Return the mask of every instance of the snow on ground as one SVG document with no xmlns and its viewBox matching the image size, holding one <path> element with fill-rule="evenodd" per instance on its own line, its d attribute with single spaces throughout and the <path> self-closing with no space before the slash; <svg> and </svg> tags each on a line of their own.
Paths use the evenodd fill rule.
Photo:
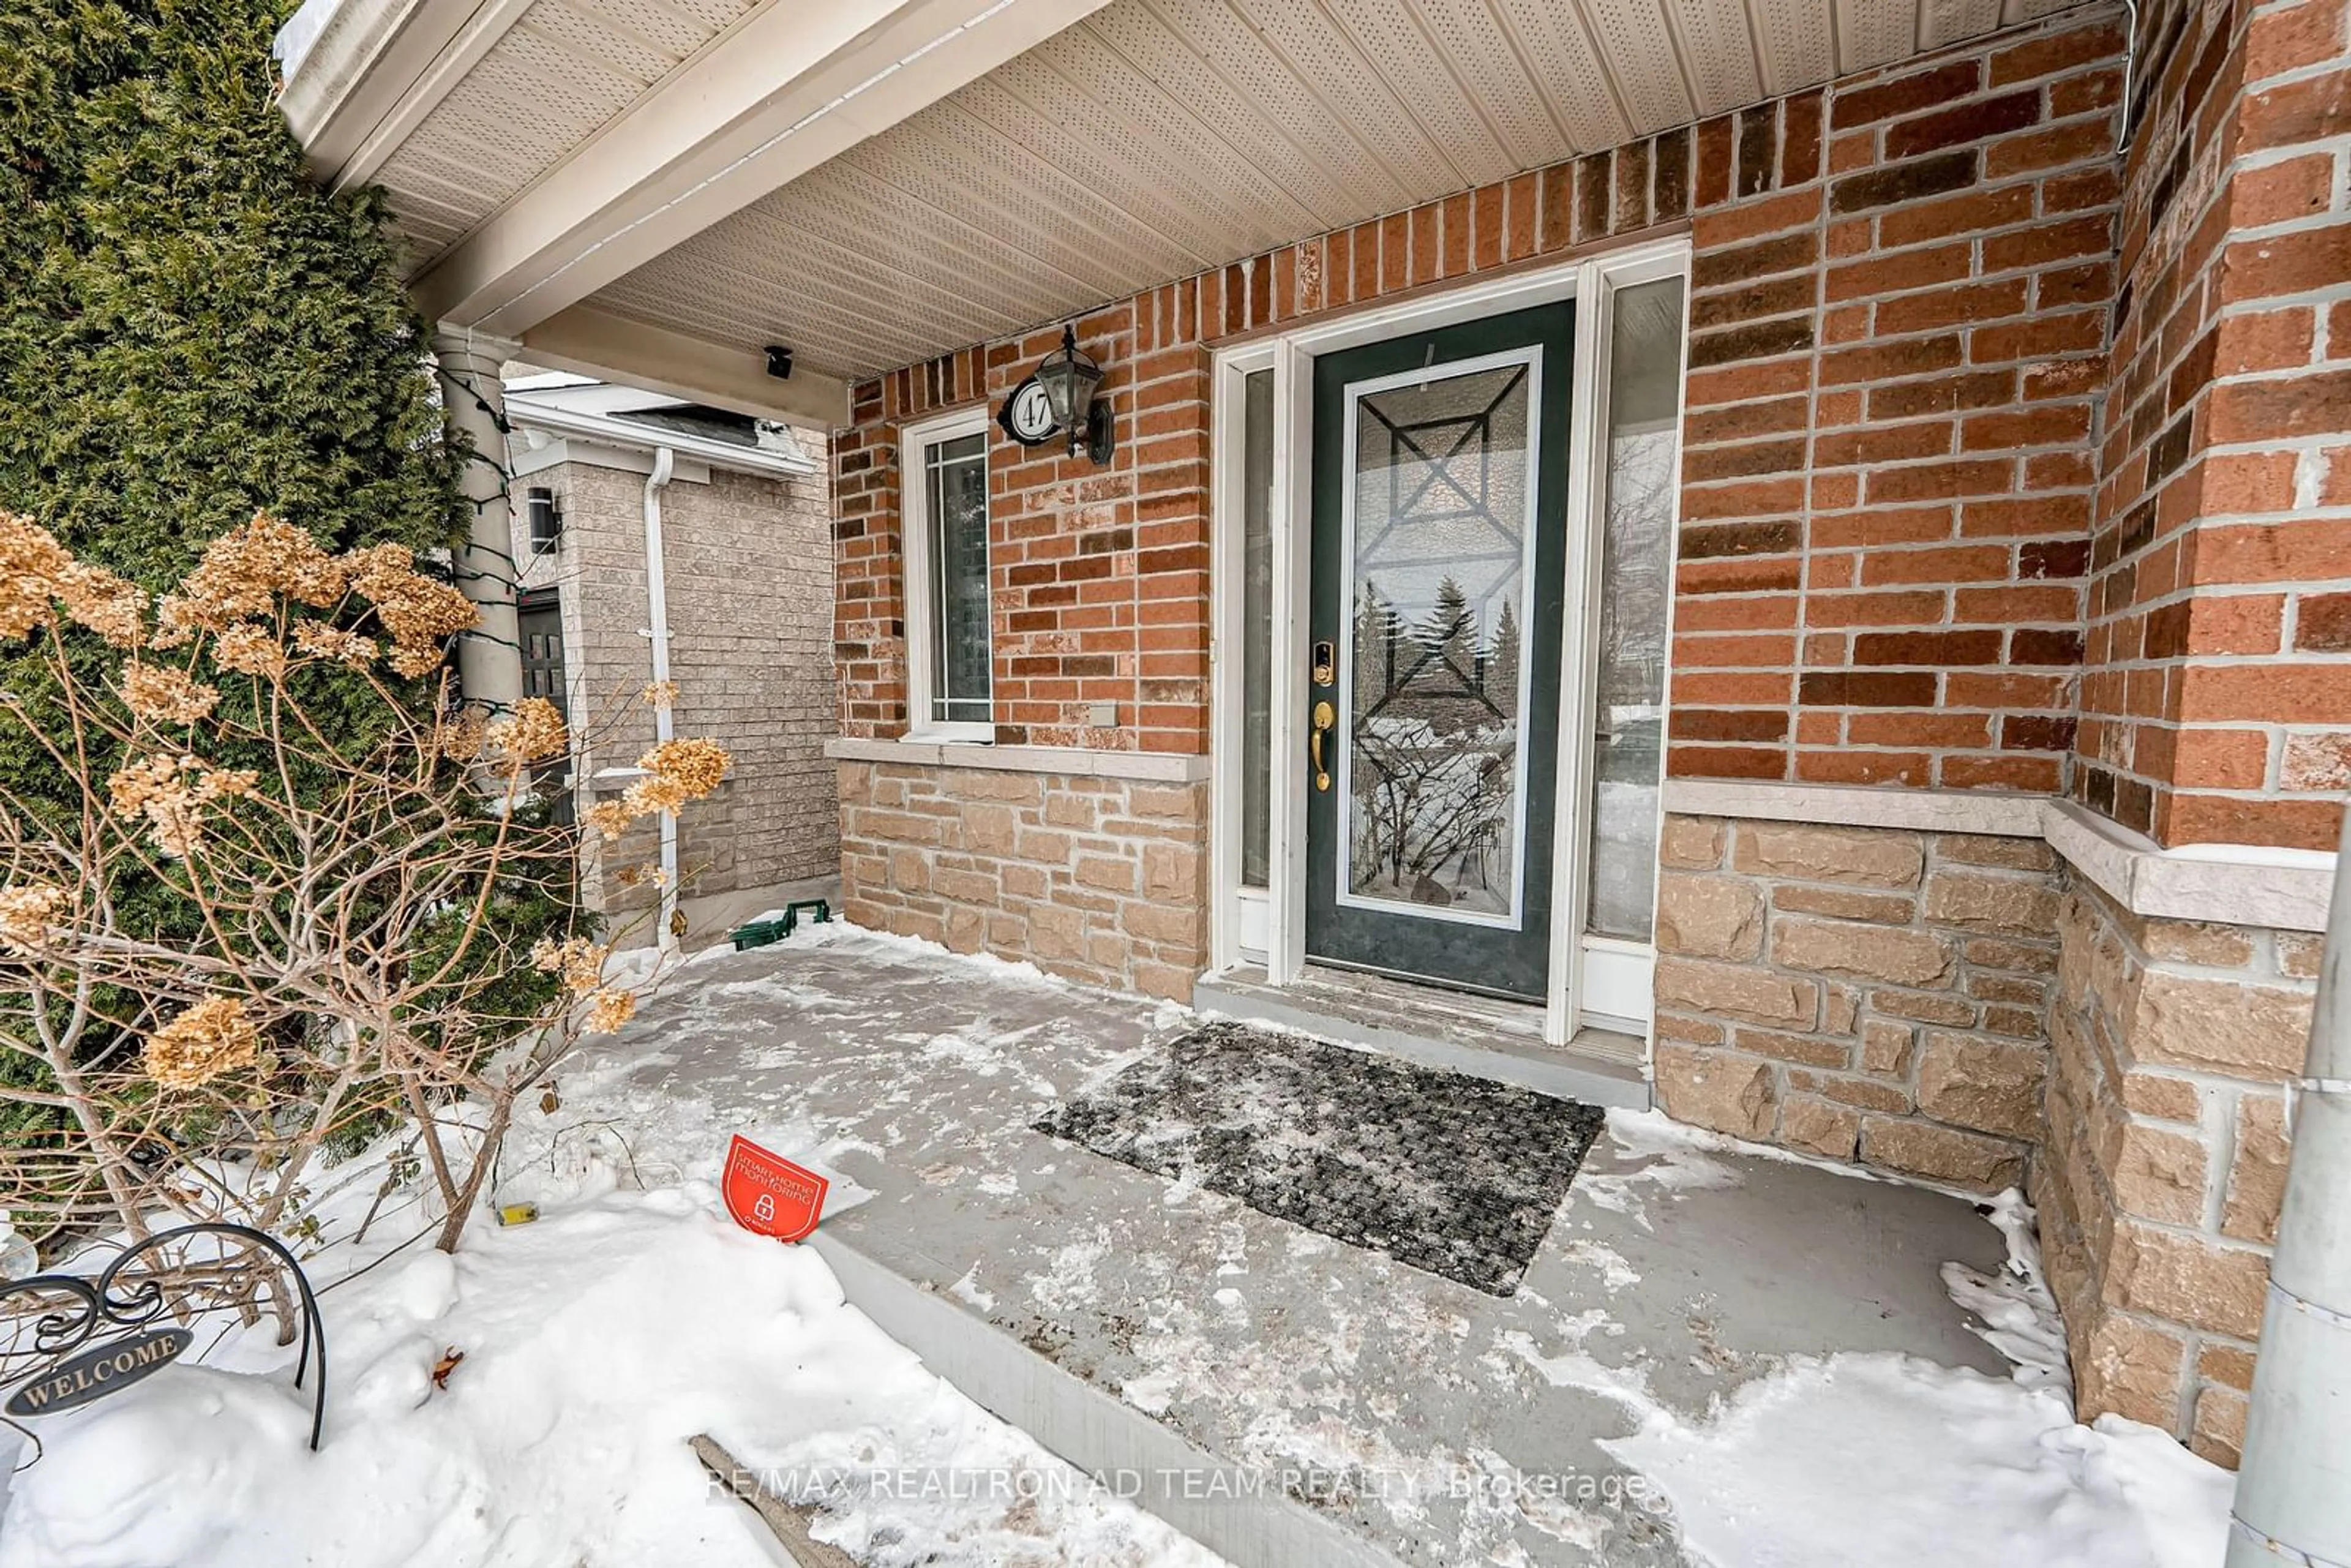
<svg viewBox="0 0 2351 1568">
<path fill-rule="evenodd" d="M 1642 1472 L 1671 1500 L 1686 1547 L 1718 1568 L 1876 1568 L 1903 1563 L 1959 1568 L 2215 1568 L 2224 1553 L 2231 1478 L 2152 1428 L 2111 1417 L 2081 1427 L 2064 1395 L 1893 1354 L 1806 1358 L 1746 1385 L 1708 1424 L 1690 1427 L 1659 1412 L 1636 1435 L 1604 1445 Z"/>
<path fill-rule="evenodd" d="M 46 1453 L 16 1476 L 0 1525 L 0 1568 L 255 1568 L 256 1564 L 457 1568 L 771 1568 L 776 1551 L 744 1504 L 715 1492 L 685 1440 L 705 1431 L 788 1497 L 831 1502 L 815 1531 L 871 1564 L 1214 1564 L 1215 1559 L 979 1409 L 855 1311 L 815 1252 L 750 1236 L 726 1221 L 711 1185 L 693 1180 L 644 1191 L 614 1185 L 608 1171 L 525 1227 L 476 1222 L 454 1257 L 420 1243 L 390 1248 L 417 1224 L 330 1246 L 307 1264 L 327 1314 L 330 1377 L 323 1448 L 306 1451 L 310 1398 L 290 1387 L 290 1354 L 262 1340 L 233 1340 L 100 1402 L 38 1424 Z M 440 1391 L 430 1374 L 450 1348 L 466 1353 Z"/>
<path fill-rule="evenodd" d="M 223 1343 L 96 1405 L 39 1423 L 47 1452 L 1 1492 L 0 1568 L 240 1568 L 279 1563 L 451 1568 L 766 1568 L 778 1559 L 747 1509 L 714 1490 L 684 1441 L 706 1431 L 789 1497 L 827 1504 L 815 1529 L 870 1564 L 1214 1564 L 1208 1554 L 988 1416 L 850 1307 L 817 1254 L 749 1236 L 726 1221 L 710 1178 L 728 1126 L 824 1166 L 852 1149 L 884 1156 L 848 1122 L 797 1101 L 718 1105 L 622 1091 L 618 1065 L 565 1074 L 562 1114 L 511 1146 L 498 1192 L 540 1202 L 543 1218 L 512 1229 L 477 1221 L 454 1258 L 411 1240 L 432 1217 L 390 1205 L 364 1242 L 350 1236 L 381 1169 L 366 1160 L 336 1171 L 317 1209 L 328 1244 L 308 1260 L 327 1311 L 331 1376 L 324 1450 L 305 1451 L 309 1397 L 289 1387 L 290 1352 L 249 1337 Z M 2019 1369 L 2009 1381 L 1896 1354 L 1833 1354 L 1781 1361 L 1696 1417 L 1660 1404 L 1636 1360 L 1611 1367 L 1588 1354 L 1584 1336 L 1625 1332 L 1586 1312 L 1556 1348 L 1522 1336 L 1499 1350 L 1548 1380 L 1598 1389 L 1625 1412 L 1632 1432 L 1604 1446 L 1646 1479 L 1703 1568 L 2211 1568 L 2222 1552 L 2231 1478 L 2152 1429 L 2113 1418 L 2077 1425 L 2064 1394 L 2063 1341 L 2032 1252 L 2030 1211 L 2012 1197 L 1993 1207 L 2011 1257 L 1998 1275 L 1947 1268 L 1944 1282 Z M 1651 1206 L 1745 1180 L 1736 1155 L 1785 1156 L 1645 1116 L 1614 1114 L 1608 1137 L 1646 1162 L 1634 1173 L 1579 1178 L 1594 1203 L 1648 1228 Z M 1273 1328 L 1222 1369 L 1173 1364 L 1129 1395 L 1146 1408 L 1217 1369 L 1267 1388 L 1302 1356 L 1344 1375 L 1371 1324 L 1343 1314 L 1331 1344 L 1302 1343 Z M 977 1074 L 1028 1077 L 1014 1032 L 914 1033 L 896 1048 Z M 862 933 L 964 985 L 1063 988 L 1035 971 Z M 673 988 L 748 987 L 814 1021 L 841 1000 L 796 993 L 787 972 L 749 982 L 686 974 Z M 1054 1287 L 1081 1292 L 1116 1236 L 1084 1233 L 1055 1261 Z M 1416 1475 L 1433 1461 L 1374 1434 L 1378 1453 L 1332 1452 L 1329 1462 Z M 1638 1277 L 1605 1245 L 1553 1237 L 1614 1286 Z M 1331 1242 L 1301 1231 L 1285 1266 L 1311 1270 Z M 1295 1432 L 1271 1452 L 1243 1444 L 1242 1461 L 1298 1460 Z M 977 1268 L 949 1292 L 983 1308 L 992 1295 Z M 466 1354 L 438 1391 L 431 1368 L 452 1347 Z M 852 933 L 820 927 L 795 941 L 835 942 Z M 842 1183 L 829 1213 L 864 1196 Z M 1195 1192 L 1209 1227 L 1222 1209 Z"/>
<path fill-rule="evenodd" d="M 1955 1568 L 2215 1568 L 2225 1553 L 2233 1478 L 2153 1427 L 2110 1415 L 2083 1426 L 2072 1407 L 2063 1325 L 2041 1274 L 2032 1210 L 2013 1188 L 1991 1201 L 1988 1217 L 2008 1241 L 2008 1266 L 1996 1277 L 1947 1262 L 1942 1277 L 1955 1301 L 1983 1321 L 1979 1332 L 2014 1364 L 2009 1380 L 1896 1354 L 1792 1358 L 1693 1423 L 1647 1400 L 1637 1432 L 1601 1446 L 1641 1473 L 1672 1507 L 1686 1550 L 1713 1568 L 1874 1568 L 1905 1563 Z M 1749 1146 L 1643 1116 L 1612 1113 L 1611 1130 L 1622 1145 L 1662 1154 L 1665 1184 L 1705 1185 L 1721 1169 L 1704 1153 Z"/>
</svg>

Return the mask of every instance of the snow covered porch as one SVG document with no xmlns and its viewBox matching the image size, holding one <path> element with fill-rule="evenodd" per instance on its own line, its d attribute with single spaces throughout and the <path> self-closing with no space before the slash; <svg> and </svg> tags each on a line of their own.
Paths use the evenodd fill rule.
<svg viewBox="0 0 2351 1568">
<path fill-rule="evenodd" d="M 1946 1283 L 1945 1264 L 1997 1276 L 2007 1256 L 2001 1230 L 1963 1198 L 1741 1151 L 1650 1114 L 1612 1113 L 1512 1294 L 1488 1294 L 1031 1129 L 1039 1117 L 1202 1025 L 1191 1009 L 1071 986 L 1027 968 L 881 936 L 837 930 L 697 962 L 611 1048 L 564 1082 L 562 1116 L 617 1129 L 640 1164 L 707 1175 L 734 1131 L 831 1173 L 836 1194 L 813 1244 L 861 1308 L 974 1397 L 1228 1558 L 1242 1564 L 1503 1562 L 1622 1565 L 1685 1563 L 1684 1539 L 1768 1500 L 1740 1495 L 1736 1455 L 1697 1451 L 1706 1490 L 1678 1487 L 1710 1406 L 1775 1378 L 1840 1405 L 1843 1444 L 1926 1442 L 1869 1463 L 1923 1466 L 1953 1398 L 2074 1431 L 2056 1396 L 2025 1394 Z M 1903 1560 L 1904 1531 L 1931 1532 L 1949 1521 L 1885 1474 L 1869 1483 L 1826 1462 L 1813 1479 Z M 2106 1461 L 2078 1445 L 2035 1451 L 2026 1437 L 2014 1496 L 2049 1504 Z M 2084 1562 L 2147 1562 L 2131 1531 L 2106 1520 Z M 2011 1549 L 1994 1511 L 1970 1524 L 1991 1563 Z M 1860 1407 L 1922 1426 L 1913 1434 L 1854 1419 Z M 1832 1375 L 1793 1358 L 1856 1354 Z"/>
</svg>

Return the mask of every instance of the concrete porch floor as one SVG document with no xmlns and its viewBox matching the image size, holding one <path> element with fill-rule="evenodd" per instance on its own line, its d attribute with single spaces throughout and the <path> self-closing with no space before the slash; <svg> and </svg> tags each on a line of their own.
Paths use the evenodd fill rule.
<svg viewBox="0 0 2351 1568">
<path fill-rule="evenodd" d="M 816 1239 L 853 1300 L 948 1379 L 1085 1470 L 1192 1471 L 1146 1483 L 1136 1500 L 1238 1563 L 1672 1564 L 1686 1562 L 1668 1514 L 1624 1496 L 1626 1470 L 1601 1447 L 1661 1407 L 1692 1417 L 1791 1355 L 1892 1350 L 2003 1375 L 2008 1367 L 1948 1297 L 1938 1270 L 1947 1260 L 1991 1271 L 2003 1260 L 2002 1239 L 1967 1202 L 1938 1193 L 1711 1147 L 1651 1115 L 1612 1114 L 1515 1297 L 1491 1297 L 1029 1131 L 1044 1107 L 1194 1026 L 1187 1009 L 1093 992 L 995 963 L 835 927 L 768 948 L 705 957 L 681 973 L 628 1030 L 565 1075 L 564 1116 L 610 1120 L 641 1162 L 708 1177 L 735 1130 L 847 1180 Z"/>
</svg>

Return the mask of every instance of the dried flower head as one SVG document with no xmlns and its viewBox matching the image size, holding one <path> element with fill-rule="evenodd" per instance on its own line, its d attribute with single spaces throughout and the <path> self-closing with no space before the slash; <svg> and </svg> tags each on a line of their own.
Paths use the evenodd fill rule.
<svg viewBox="0 0 2351 1568">
<path fill-rule="evenodd" d="M 396 643 L 386 661 L 396 674 L 413 679 L 427 675 L 443 664 L 444 656 L 441 648 L 434 644 Z"/>
<path fill-rule="evenodd" d="M 647 684 L 643 689 L 640 698 L 646 706 L 657 709 L 667 709 L 674 705 L 678 690 L 676 683 L 673 680 Z"/>
<path fill-rule="evenodd" d="M 567 989 L 580 996 L 598 989 L 610 949 L 580 936 L 558 941 L 550 937 L 542 937 L 532 947 L 529 957 L 534 967 L 544 973 L 559 974 Z"/>
<path fill-rule="evenodd" d="M 517 767 L 563 754 L 570 741 L 561 711 L 550 701 L 542 697 L 526 697 L 517 702 L 508 716 L 489 725 L 485 737 L 486 745 Z"/>
<path fill-rule="evenodd" d="M 467 707 L 444 711 L 436 720 L 434 747 L 440 757 L 453 761 L 468 762 L 480 756 L 485 747 L 487 725 L 485 716 L 479 708 Z"/>
<path fill-rule="evenodd" d="M 52 535 L 27 517 L 11 513 L 0 513 L 0 637 L 13 642 L 55 621 L 55 583 L 71 562 L 71 556 Z"/>
<path fill-rule="evenodd" d="M 332 605 L 342 596 L 348 568 L 326 553 L 308 531 L 262 513 L 212 542 L 197 566 L 161 604 L 159 646 L 175 646 L 193 632 L 224 632 L 234 623 L 269 614 L 280 596 L 319 608 Z"/>
<path fill-rule="evenodd" d="M 145 638 L 145 620 L 149 599 L 146 591 L 106 569 L 76 562 L 62 574 L 57 584 L 57 595 L 71 620 L 95 632 L 111 645 L 125 649 L 138 648 Z"/>
<path fill-rule="evenodd" d="M 605 841 L 614 841 L 621 838 L 630 824 L 634 814 L 622 800 L 600 802 L 583 814 L 586 823 L 598 831 Z"/>
<path fill-rule="evenodd" d="M 50 883 L 28 883 L 0 888 L 0 949 L 31 950 L 45 945 L 58 918 L 70 902 L 66 891 Z"/>
<path fill-rule="evenodd" d="M 169 665 L 160 665 L 133 661 L 124 666 L 121 684 L 124 700 L 135 716 L 152 724 L 183 726 L 195 723 L 209 716 L 219 701 L 218 689 L 193 679 L 186 671 Z"/>
<path fill-rule="evenodd" d="M 176 858 L 187 855 L 202 835 L 202 810 L 225 799 L 253 795 L 258 782 L 256 770 L 213 768 L 192 754 L 174 757 L 160 755 L 127 764 L 108 780 L 111 811 L 125 821 L 146 819 L 151 841 L 163 854 Z"/>
<path fill-rule="evenodd" d="M 379 653 L 379 646 L 374 639 L 320 622 L 305 622 L 296 627 L 293 636 L 295 649 L 306 656 L 335 661 L 352 667 L 361 667 L 372 662 Z"/>
<path fill-rule="evenodd" d="M 585 1031 L 596 1033 L 612 1033 L 624 1026 L 633 1016 L 637 999 L 633 992 L 615 988 L 602 988 L 593 993 L 590 1009 L 583 1025 Z"/>
<path fill-rule="evenodd" d="M 269 629 L 252 622 L 240 622 L 228 627 L 216 636 L 213 648 L 214 660 L 220 667 L 276 681 L 282 678 L 288 664 L 285 649 Z"/>
<path fill-rule="evenodd" d="M 654 777 L 676 787 L 685 800 L 706 797 L 723 781 L 729 758 L 726 750 L 713 740 L 696 738 L 670 740 L 659 744 L 639 758 L 639 766 Z"/>
<path fill-rule="evenodd" d="M 196 1088 L 225 1072 L 252 1065 L 258 1056 L 259 1034 L 238 998 L 210 998 L 181 1011 L 146 1041 L 141 1059 L 148 1075 L 169 1089 Z"/>
<path fill-rule="evenodd" d="M 377 621 L 395 644 L 389 662 L 398 674 L 413 677 L 426 674 L 441 663 L 443 646 L 451 635 L 476 625 L 479 612 L 457 588 L 415 571 L 413 553 L 405 547 L 387 542 L 348 555 L 352 591 L 374 607 Z"/>
<path fill-rule="evenodd" d="M 105 569 L 78 562 L 51 533 L 23 516 L 0 512 L 0 640 L 13 641 L 56 622 L 57 605 L 62 604 L 68 619 L 99 634 L 105 641 L 122 648 L 136 648 L 144 637 L 145 591 Z"/>
<path fill-rule="evenodd" d="M 689 797 L 684 786 L 674 780 L 656 775 L 650 775 L 630 785 L 622 793 L 619 804 L 629 818 L 662 813 L 674 814 Z"/>
</svg>

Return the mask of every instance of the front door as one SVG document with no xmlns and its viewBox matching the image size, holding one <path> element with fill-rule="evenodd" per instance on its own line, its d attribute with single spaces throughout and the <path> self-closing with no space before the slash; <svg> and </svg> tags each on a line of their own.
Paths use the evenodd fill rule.
<svg viewBox="0 0 2351 1568">
<path fill-rule="evenodd" d="M 1309 737 L 1306 951 L 1311 958 L 1538 1001 L 1546 996 L 1565 562 L 1564 490 L 1574 306 L 1565 301 L 1320 356 L 1315 370 Z"/>
</svg>

